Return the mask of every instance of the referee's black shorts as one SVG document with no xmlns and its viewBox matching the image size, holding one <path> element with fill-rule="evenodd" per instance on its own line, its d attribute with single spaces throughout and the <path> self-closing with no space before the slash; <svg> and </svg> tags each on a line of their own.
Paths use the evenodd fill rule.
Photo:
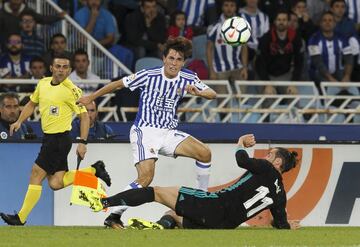
<svg viewBox="0 0 360 247">
<path fill-rule="evenodd" d="M 227 220 L 226 203 L 224 198 L 219 196 L 217 193 L 206 192 L 201 190 L 185 187 L 181 187 L 179 190 L 179 194 L 177 200 L 175 208 L 176 214 L 183 217 L 183 227 L 189 229 L 231 229 L 235 228 L 234 224 Z"/>
<path fill-rule="evenodd" d="M 67 156 L 70 151 L 72 146 L 72 142 L 71 137 L 68 130 L 66 132 L 54 134 L 44 134 L 41 148 L 35 163 L 47 172 L 48 175 L 52 175 L 59 171 L 68 171 L 68 163 Z"/>
</svg>

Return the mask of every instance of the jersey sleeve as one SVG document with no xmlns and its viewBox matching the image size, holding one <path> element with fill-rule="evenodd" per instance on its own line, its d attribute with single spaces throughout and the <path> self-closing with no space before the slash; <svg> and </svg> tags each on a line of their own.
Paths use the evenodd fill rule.
<svg viewBox="0 0 360 247">
<path fill-rule="evenodd" d="M 39 103 L 39 94 L 40 82 L 39 82 L 36 87 L 34 92 L 31 94 L 30 99 L 31 101 L 37 104 Z"/>
<path fill-rule="evenodd" d="M 202 91 L 208 89 L 209 87 L 199 79 L 197 75 L 195 75 L 194 80 L 194 85 L 198 90 Z"/>
<path fill-rule="evenodd" d="M 138 88 L 140 88 L 146 84 L 148 78 L 148 74 L 146 70 L 144 69 L 134 74 L 127 76 L 122 79 L 125 87 L 129 88 L 132 92 L 133 91 Z"/>
<path fill-rule="evenodd" d="M 321 55 L 322 52 L 316 38 L 315 37 L 314 35 L 312 38 L 310 38 L 308 46 L 308 52 L 310 56 L 312 56 Z"/>
<path fill-rule="evenodd" d="M 239 167 L 243 168 L 251 172 L 252 173 L 257 174 L 269 172 L 272 168 L 270 163 L 267 161 L 263 159 L 250 158 L 247 152 L 243 149 L 239 149 L 235 154 L 237 163 Z"/>
<path fill-rule="evenodd" d="M 274 205 L 270 210 L 273 217 L 273 219 L 272 226 L 279 229 L 290 229 L 290 225 L 287 220 L 286 205 L 286 199 L 285 199 L 278 205 Z"/>
</svg>

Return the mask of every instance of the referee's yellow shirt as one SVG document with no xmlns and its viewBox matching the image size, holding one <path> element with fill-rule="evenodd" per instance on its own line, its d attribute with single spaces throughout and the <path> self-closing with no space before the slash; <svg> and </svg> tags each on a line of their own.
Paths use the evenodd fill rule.
<svg viewBox="0 0 360 247">
<path fill-rule="evenodd" d="M 61 133 L 71 130 L 71 126 L 73 115 L 73 113 L 79 114 L 87 111 L 86 108 L 77 106 L 76 101 L 81 97 L 82 93 L 81 89 L 74 85 L 68 78 L 57 85 L 51 85 L 52 77 L 47 77 L 40 80 L 34 92 L 30 97 L 31 102 L 38 103 L 41 117 L 41 124 L 43 132 L 49 134 Z"/>
</svg>

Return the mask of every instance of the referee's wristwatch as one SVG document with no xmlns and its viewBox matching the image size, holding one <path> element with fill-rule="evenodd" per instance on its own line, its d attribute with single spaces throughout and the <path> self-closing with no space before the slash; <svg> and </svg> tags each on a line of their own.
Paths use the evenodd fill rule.
<svg viewBox="0 0 360 247">
<path fill-rule="evenodd" d="M 78 139 L 79 143 L 81 143 L 85 145 L 89 144 L 88 143 L 86 139 Z"/>
</svg>

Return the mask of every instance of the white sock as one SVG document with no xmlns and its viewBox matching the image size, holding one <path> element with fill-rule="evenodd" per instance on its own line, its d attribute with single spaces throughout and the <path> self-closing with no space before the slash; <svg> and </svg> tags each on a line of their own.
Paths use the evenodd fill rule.
<svg viewBox="0 0 360 247">
<path fill-rule="evenodd" d="M 210 163 L 205 163 L 197 161 L 196 160 L 196 165 L 197 183 L 197 188 L 202 190 L 207 191 L 208 189 L 210 175 L 211 165 Z"/>
<path fill-rule="evenodd" d="M 121 216 L 128 208 L 128 206 L 116 206 L 111 208 L 111 213 L 113 214 L 117 214 Z M 142 188 L 142 186 L 136 182 L 135 181 L 131 183 L 125 187 L 122 191 L 126 191 L 132 189 Z"/>
</svg>

